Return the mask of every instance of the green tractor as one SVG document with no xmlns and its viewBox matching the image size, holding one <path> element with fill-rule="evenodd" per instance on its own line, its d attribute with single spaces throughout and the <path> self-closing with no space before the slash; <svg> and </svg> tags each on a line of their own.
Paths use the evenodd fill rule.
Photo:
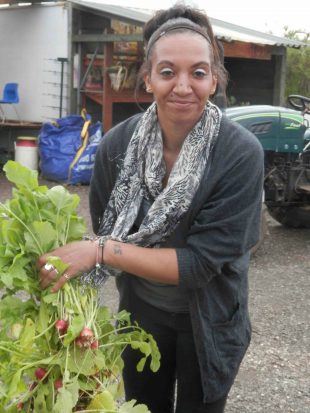
<svg viewBox="0 0 310 413">
<path fill-rule="evenodd" d="M 289 103 L 295 110 L 287 108 L 262 105 L 247 106 L 227 108 L 225 112 L 228 117 L 237 122 L 255 134 L 264 148 L 265 156 L 264 202 L 271 216 L 284 226 L 298 228 L 310 228 L 310 98 L 292 94 L 288 99 Z"/>
</svg>

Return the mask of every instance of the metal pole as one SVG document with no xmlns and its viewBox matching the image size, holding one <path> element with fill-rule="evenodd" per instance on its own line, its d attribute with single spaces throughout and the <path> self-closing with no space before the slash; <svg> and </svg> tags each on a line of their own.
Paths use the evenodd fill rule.
<svg viewBox="0 0 310 413">
<path fill-rule="evenodd" d="M 61 64 L 61 75 L 60 92 L 60 105 L 59 116 L 61 119 L 62 115 L 62 111 L 63 93 L 63 86 L 64 68 L 64 63 L 69 61 L 68 60 L 67 58 L 57 58 L 57 62 L 58 60 Z"/>
</svg>

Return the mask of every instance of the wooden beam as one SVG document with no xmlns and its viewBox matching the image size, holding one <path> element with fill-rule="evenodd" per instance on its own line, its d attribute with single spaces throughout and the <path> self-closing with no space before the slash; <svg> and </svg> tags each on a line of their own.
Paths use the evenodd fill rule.
<svg viewBox="0 0 310 413">
<path fill-rule="evenodd" d="M 113 103 L 111 98 L 112 92 L 111 84 L 108 72 L 106 68 L 113 65 L 113 43 L 104 43 L 104 54 L 105 58 L 103 60 L 103 71 L 104 75 L 103 86 L 104 84 L 103 93 L 102 115 L 103 127 L 103 131 L 106 132 L 112 127 L 113 121 Z"/>
<path fill-rule="evenodd" d="M 45 3 L 54 2 L 54 0 L 0 0 L 0 5 L 4 4 L 15 5 L 19 3 L 26 3 L 39 4 L 43 2 Z"/>
<path fill-rule="evenodd" d="M 247 43 L 236 41 L 229 43 L 227 42 L 223 42 L 224 50 L 224 57 L 245 58 L 250 59 L 267 60 L 271 60 L 272 54 L 272 46 L 266 45 L 259 45 L 251 43 Z"/>
<path fill-rule="evenodd" d="M 142 34 L 78 34 L 72 36 L 72 41 L 75 42 L 105 42 L 109 43 L 114 42 L 138 42 L 143 40 Z"/>
</svg>

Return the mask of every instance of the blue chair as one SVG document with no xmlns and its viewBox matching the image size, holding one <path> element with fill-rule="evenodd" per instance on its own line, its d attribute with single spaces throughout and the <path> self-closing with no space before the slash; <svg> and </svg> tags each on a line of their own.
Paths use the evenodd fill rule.
<svg viewBox="0 0 310 413">
<path fill-rule="evenodd" d="M 18 84 L 19 83 L 7 83 L 4 88 L 3 93 L 3 97 L 0 101 L 0 110 L 2 114 L 2 121 L 6 120 L 5 119 L 5 113 L 1 105 L 6 104 L 11 104 L 14 109 L 17 117 L 19 120 L 19 116 L 16 108 L 14 105 L 18 103 L 19 103 Z"/>
</svg>

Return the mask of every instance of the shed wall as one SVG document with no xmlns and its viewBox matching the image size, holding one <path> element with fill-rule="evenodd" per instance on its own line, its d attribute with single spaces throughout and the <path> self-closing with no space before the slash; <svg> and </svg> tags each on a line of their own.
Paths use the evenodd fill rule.
<svg viewBox="0 0 310 413">
<path fill-rule="evenodd" d="M 227 93 L 230 98 L 230 106 L 265 104 L 274 105 L 274 85 L 275 62 L 274 57 L 270 60 L 243 59 L 235 58 L 225 58 L 225 67 L 229 73 L 229 80 Z"/>
<path fill-rule="evenodd" d="M 7 82 L 15 82 L 19 83 L 20 102 L 17 107 L 21 120 L 40 122 L 57 118 L 59 114 L 60 94 L 61 65 L 56 58 L 63 57 L 68 58 L 68 47 L 67 36 L 68 30 L 67 9 L 61 5 L 53 6 L 4 9 L 0 11 L 0 50 L 1 54 L 0 77 L 0 90 Z M 3 106 L 7 118 L 16 120 L 15 111 L 8 105 Z M 64 83 L 63 116 L 66 111 L 68 94 L 66 84 L 67 79 L 65 74 Z M 65 63 L 64 67 L 65 73 L 68 70 Z"/>
</svg>

